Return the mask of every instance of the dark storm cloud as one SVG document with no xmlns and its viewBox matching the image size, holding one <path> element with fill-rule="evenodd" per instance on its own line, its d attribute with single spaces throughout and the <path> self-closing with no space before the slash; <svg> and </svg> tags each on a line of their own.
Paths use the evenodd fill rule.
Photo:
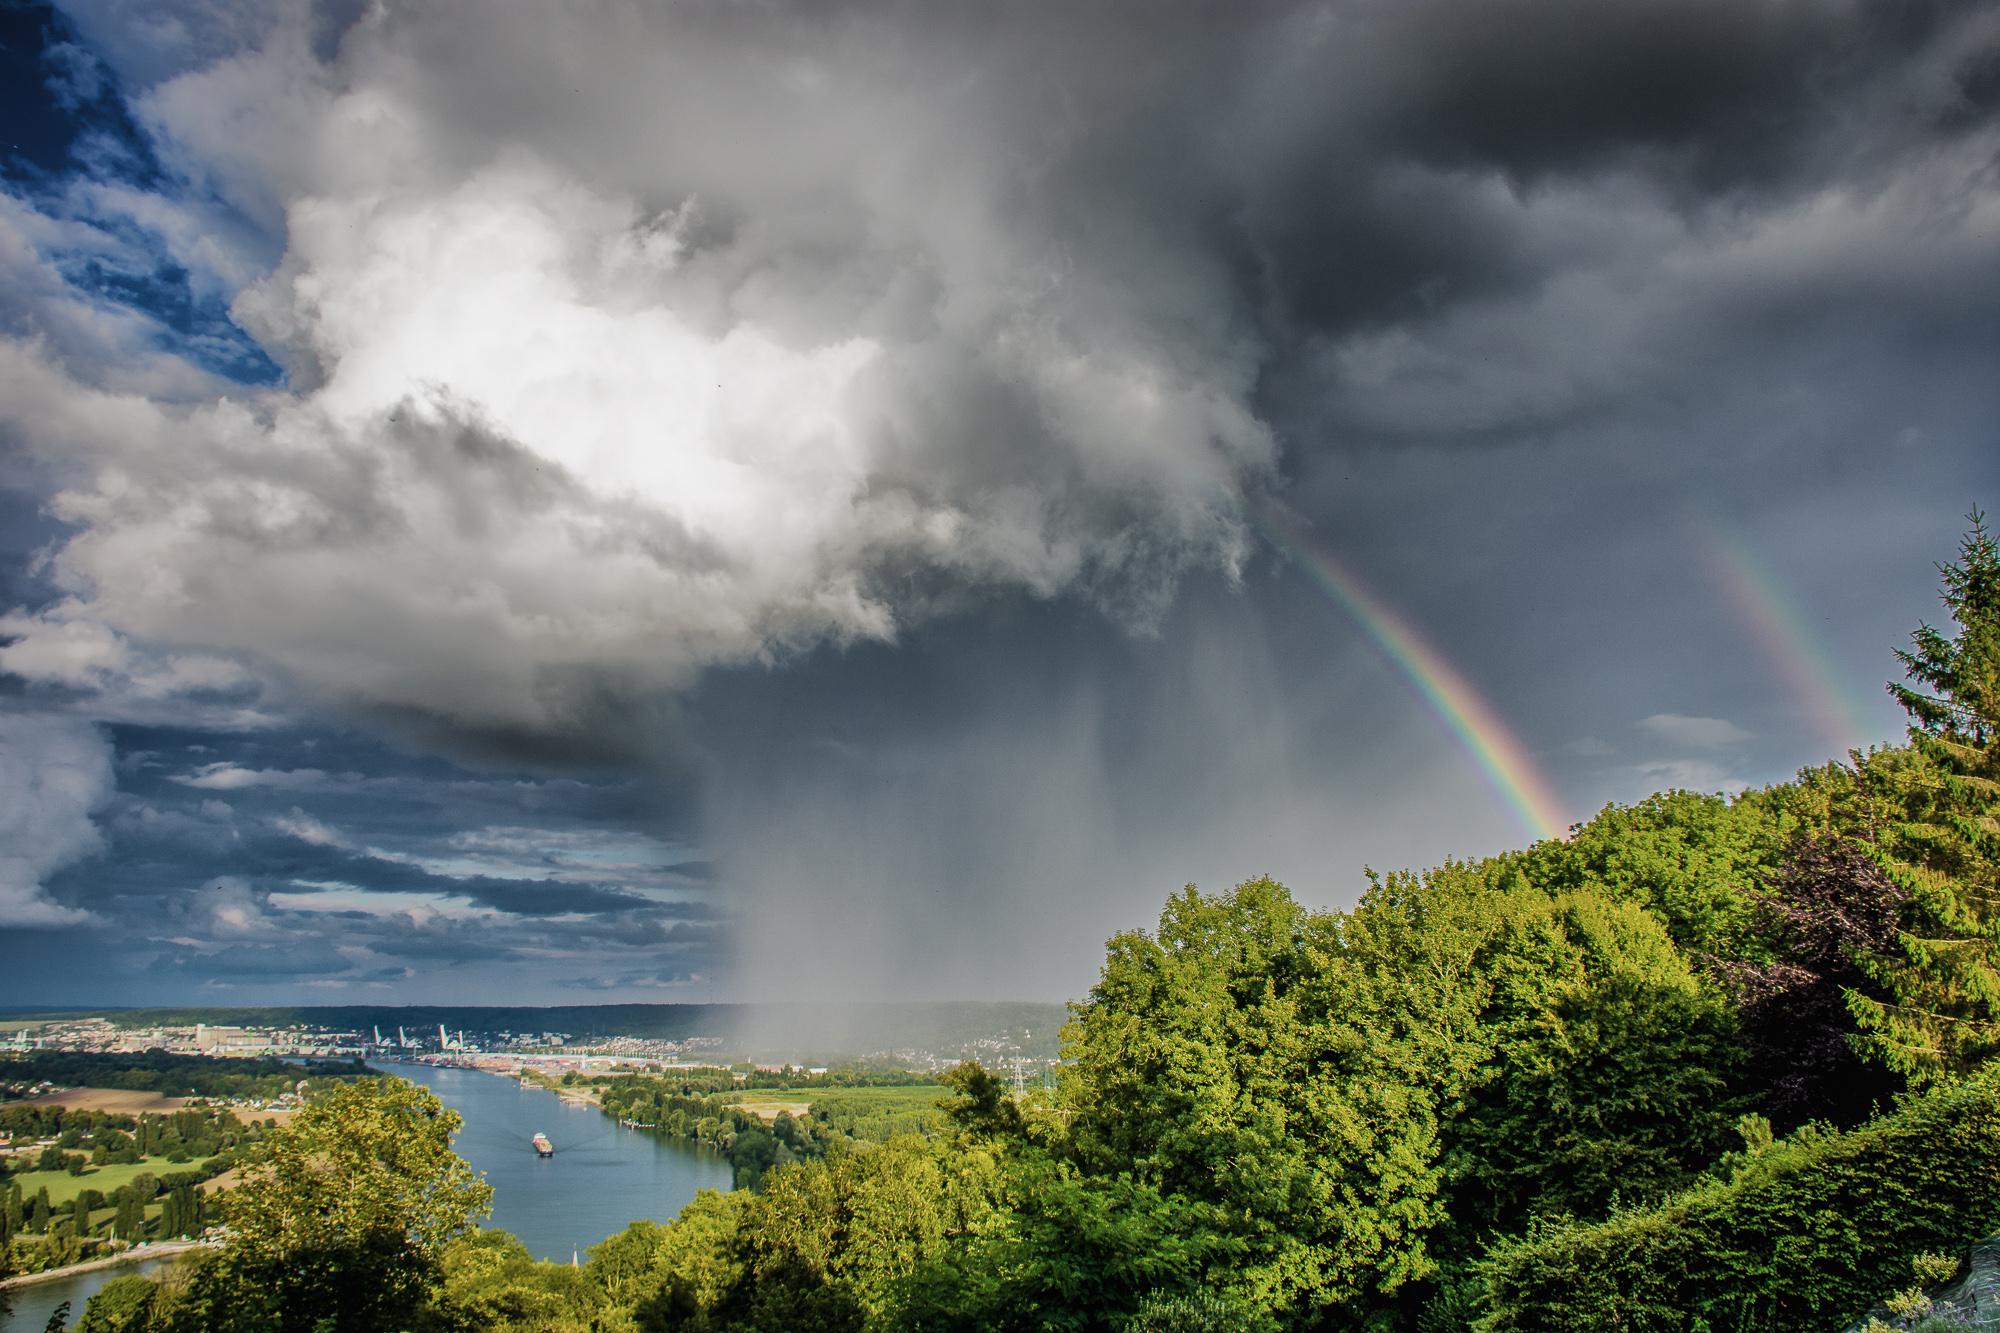
<svg viewBox="0 0 2000 1333">
<path fill-rule="evenodd" d="M 1342 628 L 1242 520 L 1275 496 L 1432 635 L 1587 806 L 1639 783 L 1739 784 L 1819 754 L 1764 662 L 1730 636 L 1689 512 L 1771 552 L 1802 600 L 1891 643 L 1954 518 L 1990 480 L 2000 292 L 2000 5 L 1977 3 L 1474 0 L 1224 5 L 613 4 L 533 8 L 156 5 L 76 0 L 43 26 L 35 140 L 0 207 L 0 446 L 48 513 L 8 548 L 0 653 L 8 706 L 60 717 L 31 738 L 77 777 L 23 847 L 0 904 L 18 923 L 143 935 L 180 976 L 322 939 L 355 984 L 402 984 L 385 957 L 531 966 L 541 985 L 650 988 L 710 972 L 730 947 L 708 914 L 751 913 L 767 982 L 1007 984 L 1059 968 L 1037 941 L 1076 911 L 1087 948 L 1166 883 L 1277 867 L 1336 897 L 1359 858 L 1437 856 L 1515 837 Z M 510 777 L 287 727 L 322 715 Z"/>
<path fill-rule="evenodd" d="M 32 361 L 15 366 L 15 432 L 32 451 L 56 419 L 68 463 L 148 479 L 132 491 L 73 488 L 59 570 L 88 597 L 15 619 L 7 667 L 52 689 L 174 697 L 248 654 L 285 686 L 436 747 L 538 764 L 662 761 L 685 743 L 667 694 L 709 667 L 898 632 L 984 588 L 1080 593 L 1136 625 L 1154 624 L 1191 570 L 1239 570 L 1250 545 L 1233 505 L 1357 439 L 1513 438 L 1689 391 L 1760 337 L 1847 317 L 1986 338 L 1995 242 L 1972 218 L 1987 196 L 1996 40 L 1990 5 L 1507 3 L 1092 7 L 588 7 L 461 20 L 450 8 L 369 12 L 329 47 L 325 14 L 198 9 L 154 50 L 121 2 L 74 5 L 70 22 L 134 88 L 148 140 L 222 201 L 287 251 L 267 279 L 248 239 L 203 279 L 242 292 L 234 310 L 291 369 L 260 422 L 211 411 L 142 422 L 84 448 L 109 406 Z M 713 384 L 729 407 L 653 432 L 679 383 Z M 520 329 L 565 328 L 564 359 L 521 355 Z M 715 487 L 714 469 L 747 465 L 750 493 Z M 159 640 L 183 643 L 182 657 L 124 661 Z M 492 594 L 436 601 L 440 579 Z"/>
</svg>

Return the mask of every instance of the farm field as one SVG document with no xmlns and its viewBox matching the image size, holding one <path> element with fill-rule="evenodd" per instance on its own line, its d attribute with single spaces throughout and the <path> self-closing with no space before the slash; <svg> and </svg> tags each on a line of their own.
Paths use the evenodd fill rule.
<svg viewBox="0 0 2000 1333">
<path fill-rule="evenodd" d="M 781 1112 L 787 1112 L 796 1118 L 803 1116 L 814 1106 L 824 1107 L 836 1115 L 867 1119 L 889 1116 L 930 1116 L 935 1114 L 935 1102 L 949 1095 L 949 1089 L 936 1085 L 904 1087 L 772 1090 L 768 1092 L 747 1094 L 732 1104 L 770 1123 Z"/>
<path fill-rule="evenodd" d="M 839 1103 L 849 1114 L 913 1114 L 934 1111 L 936 1102 L 952 1095 L 950 1090 L 940 1085 L 856 1088 L 813 1090 L 809 1102 L 814 1105 L 828 1105 Z"/>
<path fill-rule="evenodd" d="M 153 1092 L 124 1089 L 72 1088 L 41 1095 L 18 1104 L 37 1106 L 61 1106 L 67 1109 L 101 1111 L 120 1114 L 167 1114 L 184 1108 L 190 1099 L 178 1097 L 165 1097 Z"/>
<path fill-rule="evenodd" d="M 26 1171 L 8 1178 L 7 1184 L 18 1183 L 25 1198 L 32 1199 L 40 1188 L 47 1186 L 52 1205 L 72 1199 L 81 1189 L 92 1188 L 108 1194 L 145 1172 L 158 1176 L 192 1169 L 195 1163 L 173 1164 L 163 1156 L 154 1156 L 136 1164 L 108 1164 L 87 1169 L 82 1176 L 72 1176 L 65 1171 L 52 1172 Z"/>
</svg>

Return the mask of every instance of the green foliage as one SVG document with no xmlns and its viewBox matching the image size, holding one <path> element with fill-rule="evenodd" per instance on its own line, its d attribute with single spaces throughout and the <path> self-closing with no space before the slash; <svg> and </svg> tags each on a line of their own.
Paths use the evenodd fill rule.
<svg viewBox="0 0 2000 1333">
<path fill-rule="evenodd" d="M 319 1318 L 335 1317 L 344 1333 L 396 1329 L 429 1299 L 444 1249 L 489 1205 L 491 1192 L 450 1149 L 450 1136 L 462 1122 L 430 1092 L 399 1079 L 355 1083 L 315 1102 L 272 1136 L 265 1167 L 228 1195 L 228 1221 L 234 1235 L 223 1252 L 197 1275 L 187 1305 L 188 1328 L 241 1331 L 309 1327 Z"/>
<path fill-rule="evenodd" d="M 149 1333 L 155 1326 L 156 1314 L 163 1314 L 163 1285 L 143 1276 L 125 1276 L 113 1279 L 88 1301 L 83 1317 L 75 1326 L 76 1333 Z"/>
<path fill-rule="evenodd" d="M 1898 684 L 1890 688 L 1911 716 L 1912 752 L 1897 762 L 1873 762 L 1855 776 L 1879 805 L 1893 812 L 1878 836 L 1882 856 L 1911 899 L 1900 955 L 1875 958 L 1869 970 L 1892 994 L 1887 1001 L 1856 994 L 1850 1000 L 1868 1053 L 1919 1081 L 1961 1076 L 2000 1052 L 2000 870 L 2000 651 L 2000 550 L 1976 511 L 1956 564 L 1941 567 L 1942 598 L 1959 632 L 1951 637 L 1925 623 L 1912 636 L 1912 650 L 1898 653 L 1910 680 L 1934 693 Z"/>
<path fill-rule="evenodd" d="M 928 1136 L 941 1130 L 948 1120 L 937 1107 L 945 1088 L 934 1083 L 909 1086 L 845 1090 L 813 1098 L 808 1112 L 806 1130 L 813 1140 L 811 1155 L 823 1155 L 832 1145 L 846 1141 L 842 1146 L 886 1143 L 895 1138 L 913 1135 Z"/>
<path fill-rule="evenodd" d="M 1912 1275 L 1920 1286 L 1932 1287 L 1944 1284 L 1956 1276 L 1963 1263 L 1957 1255 L 1934 1252 L 1925 1252 L 1914 1256 L 1911 1263 Z"/>
<path fill-rule="evenodd" d="M 655 1241 L 649 1234 L 638 1239 L 649 1253 L 654 1278 L 641 1284 L 633 1304 L 641 1329 L 704 1328 L 711 1314 L 744 1280 L 744 1267 L 737 1251 L 740 1215 L 748 1196 L 703 1190 Z M 614 1259 L 615 1269 L 621 1276 L 626 1265 Z"/>
<path fill-rule="evenodd" d="M 938 1259 L 997 1211 L 1001 1179 L 993 1157 L 919 1139 L 901 1139 L 883 1147 L 799 1165 L 774 1175 L 763 1195 L 701 1196 L 667 1232 L 655 1263 L 662 1272 L 661 1285 L 634 1310 L 638 1325 L 645 1330 L 857 1330 L 885 1315 L 900 1297 L 900 1286 L 921 1267 Z"/>
<path fill-rule="evenodd" d="M 1524 894 L 1514 898 L 1480 959 L 1494 986 L 1482 1020 L 1494 1039 L 1490 1078 L 1473 1092 L 1466 1110 L 1446 1128 L 1454 1227 L 1467 1232 L 1510 1231 L 1535 1214 L 1601 1215 L 1615 1199 L 1642 1204 L 1685 1186 L 1733 1140 L 1737 1117 L 1747 1108 L 1732 1084 L 1742 1057 L 1728 1004 L 1702 986 L 1644 913 L 1585 893 L 1539 902 Z"/>
<path fill-rule="evenodd" d="M 1068 1034 L 1061 1096 L 1070 1116 L 1066 1145 L 1089 1175 L 1112 1179 L 1126 1175 L 1170 1195 L 1218 1206 L 1260 1240 L 1238 1276 L 1268 1306 L 1330 1305 L 1369 1285 L 1393 1286 L 1427 1271 L 1419 1237 L 1438 1221 L 1437 1107 L 1457 1094 L 1450 1027 L 1417 1029 L 1383 1013 L 1383 996 L 1365 969 L 1348 966 L 1338 921 L 1299 907 L 1281 884 L 1250 880 L 1228 895 L 1203 896 L 1191 887 L 1168 902 L 1156 938 L 1137 931 L 1112 937 L 1103 973 Z"/>
<path fill-rule="evenodd" d="M 1170 902 L 1156 938 L 1134 932 L 1113 938 L 1102 978 L 1071 1029 L 1055 1143 L 1093 1177 L 1137 1179 L 1169 1196 L 1218 1208 L 1216 1230 L 1244 1238 L 1225 1263 L 1226 1280 L 1260 1307 L 1299 1321 L 1332 1304 L 1367 1306 L 1475 1251 L 1482 1235 L 1546 1209 L 1604 1210 L 1616 1191 L 1632 1202 L 1690 1182 L 1730 1138 L 1739 1111 L 1728 1082 L 1737 1055 L 1728 1007 L 1702 987 L 1659 923 L 1638 907 L 1586 888 L 1555 896 L 1528 883 L 1517 862 L 1503 860 L 1380 879 L 1350 915 L 1309 914 L 1272 880 L 1251 881 L 1218 898 L 1187 891 Z"/>
<path fill-rule="evenodd" d="M 1017 1155 L 1004 1166 L 1004 1206 L 915 1268 L 893 1289 L 886 1327 L 905 1333 L 1000 1333 L 1004 1330 L 1036 1330 L 1042 1333 L 1105 1333 L 1127 1326 L 1127 1320 L 1238 1266 L 1251 1244 L 1222 1209 L 1126 1177 L 1089 1177 L 1036 1151 Z M 1230 1309 L 1247 1309 L 1232 1298 Z"/>
<path fill-rule="evenodd" d="M 1132 1321 L 1126 1327 L 1126 1333 L 1247 1333 L 1255 1327 L 1254 1319 L 1237 1304 L 1210 1292 L 1202 1292 L 1192 1295 L 1153 1296 L 1142 1302 Z"/>
<path fill-rule="evenodd" d="M 1734 801 L 1722 796 L 1677 790 L 1653 795 L 1629 807 L 1608 806 L 1566 841 L 1543 840 L 1518 858 L 1528 881 L 1553 893 L 1594 888 L 1619 901 L 1637 904 L 1661 921 L 1683 951 L 1765 961 L 1754 928 L 1754 893 L 1761 875 L 1777 868 L 1796 822 L 1783 801 L 1765 792 Z"/>
<path fill-rule="evenodd" d="M 940 1110 L 962 1131 L 981 1137 L 1016 1137 L 1024 1133 L 1026 1126 L 1019 1106 L 1008 1096 L 1006 1084 L 975 1061 L 968 1060 L 940 1076 L 940 1083 L 958 1095 L 954 1100 L 939 1103 Z"/>
<path fill-rule="evenodd" d="M 1920 1253 L 1958 1250 L 2000 1228 L 2000 1069 L 1908 1101 L 1894 1115 L 1842 1136 L 1803 1130 L 1744 1164 L 1730 1180 L 1704 1183 L 1652 1210 L 1623 1213 L 1595 1226 L 1548 1220 L 1496 1249 L 1484 1265 L 1489 1295 L 1481 1333 L 1582 1333 L 1614 1328 L 1696 1333 L 1778 1333 L 1833 1328 L 1873 1301 Z"/>
<path fill-rule="evenodd" d="M 185 1183 L 175 1187 L 168 1193 L 164 1203 L 159 1230 L 161 1236 L 171 1238 L 197 1235 L 203 1228 L 201 1205 L 195 1188 Z"/>
<path fill-rule="evenodd" d="M 741 1087 L 752 1090 L 765 1089 L 800 1090 L 926 1087 L 932 1083 L 931 1074 L 914 1070 L 897 1068 L 871 1068 L 851 1065 L 816 1074 L 804 1069 L 755 1070 L 745 1075 Z"/>
<path fill-rule="evenodd" d="M 534 1262 L 525 1246 L 505 1230 L 473 1230 L 446 1247 L 440 1259 L 441 1289 L 418 1323 L 425 1333 L 494 1333 L 517 1330 L 545 1333 L 590 1333 L 605 1302 L 601 1288 L 584 1273 L 568 1265 Z"/>
</svg>

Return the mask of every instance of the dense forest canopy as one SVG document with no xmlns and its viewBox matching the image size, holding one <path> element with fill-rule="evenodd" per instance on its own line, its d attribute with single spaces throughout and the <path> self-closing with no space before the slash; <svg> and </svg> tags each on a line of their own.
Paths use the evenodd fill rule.
<svg viewBox="0 0 2000 1333">
<path fill-rule="evenodd" d="M 40 1050 L 12 1053 L 0 1063 L 0 1084 L 18 1089 L 46 1082 L 65 1089 L 81 1087 L 152 1092 L 167 1097 L 273 1098 L 293 1089 L 302 1072 L 315 1079 L 366 1077 L 370 1072 L 362 1062 L 308 1060 L 296 1063 L 273 1058 L 240 1058 L 179 1054 L 156 1049 L 142 1052 L 78 1052 Z"/>
<path fill-rule="evenodd" d="M 737 1120 L 786 1148 L 747 1190 L 704 1194 L 668 1227 L 643 1222 L 595 1247 L 584 1269 L 536 1265 L 510 1236 L 473 1227 L 479 1200 L 441 1145 L 449 1117 L 405 1085 L 356 1083 L 315 1100 L 279 1159 L 334 1164 L 246 1188 L 233 1213 L 244 1234 L 182 1287 L 125 1295 L 129 1329 L 347 1328 L 740 1331 L 1206 1330 L 1835 1329 L 1917 1271 L 1939 1277 L 1968 1243 L 2000 1226 L 2000 1086 L 1989 1062 L 2000 1040 L 2000 820 L 2000 557 L 1977 514 L 1955 562 L 1943 570 L 1947 628 L 1919 627 L 1896 694 L 1912 716 L 1908 744 L 1861 752 L 1734 798 L 1678 790 L 1605 810 L 1563 840 L 1416 873 L 1377 874 L 1351 911 L 1312 911 L 1270 878 L 1172 896 L 1154 928 L 1114 935 L 1096 986 L 1073 1008 L 1056 1085 L 1021 1093 L 970 1061 L 947 1076 L 942 1118 L 876 1143 L 816 1120 L 777 1133 Z M 648 1080 L 619 1085 L 612 1109 L 685 1125 L 717 1091 Z M 343 1263 L 383 1276 L 364 1302 L 325 1276 Z M 336 1128 L 380 1152 L 333 1154 L 324 1136 Z M 293 1205 L 330 1220 L 295 1235 L 282 1220 Z M 421 1127 L 407 1153 L 380 1126 Z M 366 1205 L 329 1202 L 336 1176 Z"/>
</svg>

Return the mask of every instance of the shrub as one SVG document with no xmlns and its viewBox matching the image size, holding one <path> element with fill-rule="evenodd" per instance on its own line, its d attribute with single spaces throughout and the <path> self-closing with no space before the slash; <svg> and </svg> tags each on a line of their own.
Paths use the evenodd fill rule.
<svg viewBox="0 0 2000 1333">
<path fill-rule="evenodd" d="M 1558 1333 L 1615 1328 L 1640 1333 L 1774 1333 L 1834 1326 L 1875 1302 L 1886 1272 L 1906 1273 L 1919 1253 L 1958 1250 L 2000 1228 L 2000 1069 L 1954 1087 L 1904 1100 L 1895 1113 L 1842 1136 L 1807 1128 L 1740 1167 L 1731 1180 L 1705 1183 L 1653 1210 L 1625 1213 L 1593 1227 L 1550 1221 L 1495 1249 L 1481 1265 L 1487 1284 L 1480 1333 Z"/>
<path fill-rule="evenodd" d="M 1125 1333 L 1249 1333 L 1255 1326 L 1252 1318 L 1240 1305 L 1213 1293 L 1202 1292 L 1191 1295 L 1150 1295 L 1139 1307 Z"/>
</svg>

